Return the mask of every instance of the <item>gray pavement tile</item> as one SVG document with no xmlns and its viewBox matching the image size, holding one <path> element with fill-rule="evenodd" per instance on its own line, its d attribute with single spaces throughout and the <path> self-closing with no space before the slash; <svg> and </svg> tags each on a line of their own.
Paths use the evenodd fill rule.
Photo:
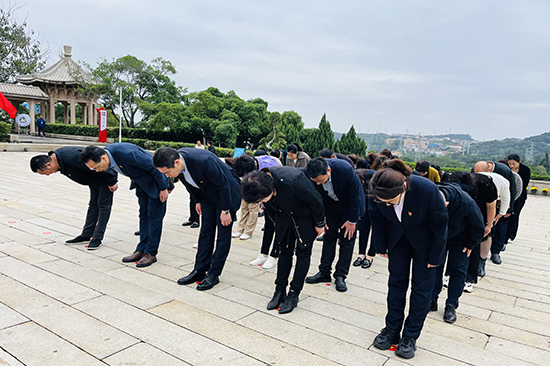
<svg viewBox="0 0 550 366">
<path fill-rule="evenodd" d="M 43 328 L 33 323 L 29 322 L 6 329 L 0 331 L 0 343 L 3 349 L 14 357 L 26 366 L 54 366 L 67 365 L 90 366 L 105 366 L 102 362 L 82 350 Z"/>
<path fill-rule="evenodd" d="M 235 323 L 211 315 L 201 310 L 178 301 L 174 301 L 149 310 L 150 312 L 204 336 L 247 354 L 270 365 L 285 365 L 289 366 L 314 365 L 336 365 L 335 363 L 312 353 L 296 347 L 291 343 L 287 343 L 262 334 Z"/>
<path fill-rule="evenodd" d="M 227 347 L 156 316 L 111 298 L 104 296 L 102 297 L 79 303 L 75 307 L 121 330 L 158 348 L 171 355 L 194 365 L 258 365 L 262 363 L 246 355 Z"/>
<path fill-rule="evenodd" d="M 190 364 L 176 358 L 146 343 L 139 343 L 132 346 L 102 360 L 102 361 L 111 366 L 177 366 L 191 365 Z"/>
<path fill-rule="evenodd" d="M 4 257 L 0 259 L 0 272 L 28 286 L 36 289 L 67 304 L 72 304 L 95 297 L 99 296 L 99 293 L 61 277 L 55 275 L 43 270 L 10 257 Z"/>
<path fill-rule="evenodd" d="M 517 360 L 519 359 L 525 362 L 530 362 L 537 365 L 543 365 L 548 364 L 550 355 L 547 349 L 543 349 L 537 348 L 503 339 L 496 337 L 490 337 L 488 344 L 487 343 L 486 349 L 502 356 L 503 357 L 507 357 L 511 359 Z"/>
<path fill-rule="evenodd" d="M 544 312 L 545 313 L 550 314 L 550 308 L 547 303 L 543 303 L 529 299 L 521 299 L 521 298 L 517 300 L 516 305 L 518 307 L 535 310 L 540 312 Z"/>
<path fill-rule="evenodd" d="M 266 335 L 294 345 L 332 361 L 346 365 L 382 365 L 386 362 L 387 357 L 368 351 L 365 347 L 361 347 L 324 334 L 319 333 L 306 327 L 300 325 L 294 324 L 286 319 L 300 316 L 300 312 L 295 309 L 292 313 L 283 315 L 276 314 L 272 315 L 256 312 L 236 322 L 256 331 Z M 357 357 L 358 354 L 369 355 L 361 358 Z"/>
<path fill-rule="evenodd" d="M 0 243 L 0 252 L 27 263 L 32 264 L 36 264 L 49 261 L 56 260 L 57 258 L 35 249 L 35 247 L 31 247 L 15 242 L 8 242 L 6 243 Z"/>
<path fill-rule="evenodd" d="M 0 348 L 0 365 L 15 366 L 25 366 L 11 355 Z"/>
<path fill-rule="evenodd" d="M 0 329 L 3 329 L 19 324 L 29 321 L 29 319 L 2 303 L 0 303 Z M 0 276 L 0 282 L 2 278 L 6 278 L 4 276 Z"/>
</svg>

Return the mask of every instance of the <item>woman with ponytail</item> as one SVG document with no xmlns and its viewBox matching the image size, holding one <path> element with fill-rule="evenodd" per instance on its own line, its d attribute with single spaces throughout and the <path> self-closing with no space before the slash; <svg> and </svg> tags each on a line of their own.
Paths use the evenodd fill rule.
<svg viewBox="0 0 550 366">
<path fill-rule="evenodd" d="M 309 155 L 303 151 L 303 149 L 300 144 L 295 142 L 295 143 L 290 144 L 287 148 L 286 166 L 294 167 L 299 168 L 306 168 L 307 164 L 311 159 Z"/>
</svg>

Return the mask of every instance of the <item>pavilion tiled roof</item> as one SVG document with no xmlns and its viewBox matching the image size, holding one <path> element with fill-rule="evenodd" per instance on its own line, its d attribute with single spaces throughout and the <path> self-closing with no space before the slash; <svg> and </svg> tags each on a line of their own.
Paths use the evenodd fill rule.
<svg viewBox="0 0 550 366">
<path fill-rule="evenodd" d="M 15 97 L 26 97 L 34 99 L 44 100 L 48 100 L 48 95 L 38 87 L 18 84 L 0 83 L 0 91 L 6 98 Z"/>
</svg>

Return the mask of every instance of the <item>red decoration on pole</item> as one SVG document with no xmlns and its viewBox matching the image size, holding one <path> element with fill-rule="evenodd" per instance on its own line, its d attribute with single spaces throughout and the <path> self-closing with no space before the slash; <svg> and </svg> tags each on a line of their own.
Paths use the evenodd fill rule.
<svg viewBox="0 0 550 366">
<path fill-rule="evenodd" d="M 16 116 L 17 109 L 10 103 L 4 95 L 0 92 L 0 109 L 1 109 L 7 112 L 10 117 L 11 118 L 15 118 Z"/>
<path fill-rule="evenodd" d="M 106 131 L 107 125 L 107 110 L 104 108 L 100 108 L 96 110 L 98 110 L 99 118 L 99 124 L 98 122 L 99 128 L 99 142 L 103 142 L 103 143 L 107 142 L 107 129 Z"/>
</svg>

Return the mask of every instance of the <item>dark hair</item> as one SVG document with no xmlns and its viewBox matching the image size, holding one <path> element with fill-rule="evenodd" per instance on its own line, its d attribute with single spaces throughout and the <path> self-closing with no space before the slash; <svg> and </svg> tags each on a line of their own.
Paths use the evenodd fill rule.
<svg viewBox="0 0 550 366">
<path fill-rule="evenodd" d="M 382 149 L 384 150 L 380 151 L 380 155 L 383 155 L 391 159 L 392 158 L 392 154 L 390 150 L 388 149 Z"/>
<path fill-rule="evenodd" d="M 303 151 L 303 149 L 300 145 L 300 144 L 296 142 L 291 144 L 287 146 L 287 152 L 293 153 L 297 154 L 298 152 Z"/>
<path fill-rule="evenodd" d="M 357 160 L 355 164 L 357 169 L 370 169 L 370 164 L 364 159 L 361 158 Z"/>
<path fill-rule="evenodd" d="M 328 149 L 329 148 L 325 148 L 320 151 L 319 156 L 323 158 L 332 158 L 333 153 L 332 150 Z"/>
<path fill-rule="evenodd" d="M 159 168 L 174 168 L 174 162 L 182 157 L 181 156 L 178 151 L 173 148 L 167 147 L 162 147 L 155 151 L 153 155 L 153 163 L 154 167 Z"/>
<path fill-rule="evenodd" d="M 281 156 L 281 150 L 277 149 L 273 149 L 272 151 L 271 149 L 270 155 L 279 159 Z"/>
<path fill-rule="evenodd" d="M 508 160 L 506 159 L 502 159 L 497 161 L 499 162 L 506 165 L 507 167 L 508 165 Z"/>
<path fill-rule="evenodd" d="M 365 178 L 365 175 L 367 171 L 367 169 L 356 169 L 355 172 L 362 184 L 365 195 L 368 195 L 369 183 Z"/>
<path fill-rule="evenodd" d="M 241 187 L 242 198 L 245 202 L 250 203 L 256 203 L 267 197 L 272 193 L 274 189 L 274 185 L 272 177 L 265 172 L 256 170 L 245 175 L 242 180 Z"/>
<path fill-rule="evenodd" d="M 521 163 L 521 160 L 519 155 L 514 153 L 507 155 L 507 160 L 513 160 L 519 163 Z"/>
<path fill-rule="evenodd" d="M 267 153 L 265 149 L 263 148 L 259 148 L 259 150 L 258 148 L 254 154 L 254 156 L 260 156 L 267 155 Z"/>
<path fill-rule="evenodd" d="M 476 199 L 478 190 L 476 183 L 475 176 L 476 173 L 473 173 L 462 171 L 459 172 L 456 172 L 449 175 L 449 181 L 455 183 L 459 184 L 463 191 L 469 194 L 472 199 Z"/>
<path fill-rule="evenodd" d="M 348 158 L 352 161 L 354 165 L 356 165 L 358 160 L 362 158 L 361 157 L 355 154 L 352 154 L 348 155 Z"/>
<path fill-rule="evenodd" d="M 212 140 L 207 140 L 207 145 L 213 145 L 213 144 Z"/>
<path fill-rule="evenodd" d="M 80 161 L 84 163 L 86 163 L 91 160 L 92 161 L 96 163 L 98 163 L 101 161 L 101 157 L 106 153 L 103 149 L 97 146 L 93 145 L 89 145 L 81 152 L 80 157 Z"/>
<path fill-rule="evenodd" d="M 233 160 L 232 168 L 238 177 L 242 177 L 251 172 L 257 169 L 256 160 L 251 156 L 247 154 L 242 154 L 244 155 L 239 156 Z"/>
<path fill-rule="evenodd" d="M 371 167 L 374 161 L 378 156 L 377 154 L 373 153 L 369 153 L 366 158 L 365 160 L 369 163 L 369 164 Z"/>
<path fill-rule="evenodd" d="M 30 166 L 31 170 L 35 173 L 39 170 L 43 171 L 46 167 L 46 164 L 52 161 L 51 154 L 51 153 L 48 155 L 38 155 L 31 158 L 30 162 Z"/>
<path fill-rule="evenodd" d="M 424 160 L 420 160 L 422 161 L 418 161 L 416 164 L 415 170 L 419 172 L 428 172 L 430 167 L 430 163 Z"/>
<path fill-rule="evenodd" d="M 309 161 L 306 166 L 306 171 L 308 176 L 313 179 L 321 175 L 326 175 L 328 171 L 329 166 L 326 160 L 322 158 L 318 157 Z"/>
<path fill-rule="evenodd" d="M 385 162 L 385 168 L 377 171 L 374 175 L 370 182 L 369 189 L 369 194 L 376 196 L 382 199 L 391 199 L 401 194 L 404 190 L 404 183 L 409 180 L 412 172 L 411 168 L 398 159 L 393 159 Z"/>
<path fill-rule="evenodd" d="M 371 169 L 376 170 L 378 170 L 382 168 L 382 164 L 389 159 L 387 156 L 383 155 L 380 155 L 376 157 L 371 165 Z"/>
</svg>

